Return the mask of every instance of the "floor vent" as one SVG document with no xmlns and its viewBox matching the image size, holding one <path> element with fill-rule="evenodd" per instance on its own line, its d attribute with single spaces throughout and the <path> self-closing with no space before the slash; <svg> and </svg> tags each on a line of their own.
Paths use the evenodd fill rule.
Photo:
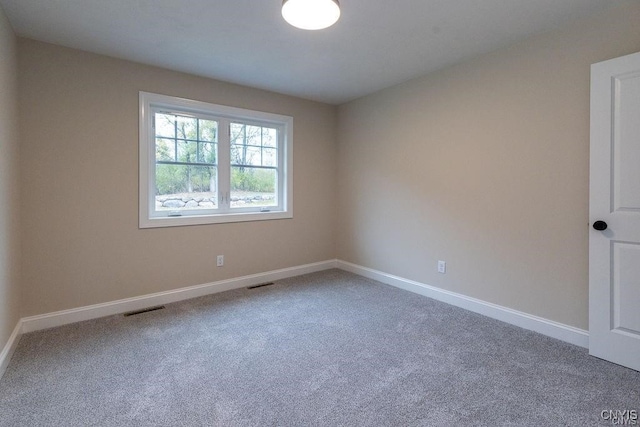
<svg viewBox="0 0 640 427">
<path fill-rule="evenodd" d="M 267 283 L 259 284 L 251 286 L 248 286 L 247 289 L 253 289 L 268 286 L 275 284 L 273 282 L 269 282 Z"/>
<path fill-rule="evenodd" d="M 124 313 L 124 317 L 127 317 L 140 314 L 149 312 L 154 311 L 161 310 L 165 308 L 165 306 L 154 306 L 156 307 L 152 307 L 140 310 Z"/>
</svg>

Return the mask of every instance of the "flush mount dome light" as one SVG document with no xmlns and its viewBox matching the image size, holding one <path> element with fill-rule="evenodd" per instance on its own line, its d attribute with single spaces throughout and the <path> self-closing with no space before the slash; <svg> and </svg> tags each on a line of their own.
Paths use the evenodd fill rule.
<svg viewBox="0 0 640 427">
<path fill-rule="evenodd" d="M 317 30 L 329 27 L 335 23 L 340 18 L 340 9 L 338 0 L 284 0 L 282 6 L 282 15 L 289 24 L 298 28 L 308 30 Z"/>
</svg>

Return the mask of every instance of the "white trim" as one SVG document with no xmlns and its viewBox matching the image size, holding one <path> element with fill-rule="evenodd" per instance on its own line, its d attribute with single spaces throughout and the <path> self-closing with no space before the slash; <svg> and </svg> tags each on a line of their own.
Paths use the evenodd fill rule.
<svg viewBox="0 0 640 427">
<path fill-rule="evenodd" d="M 213 104 L 194 100 L 139 91 L 139 229 L 151 228 L 266 220 L 293 219 L 293 117 L 271 113 Z M 218 159 L 218 191 L 226 192 L 226 203 L 219 197 L 218 209 L 202 210 L 182 210 L 182 216 L 171 216 L 166 212 L 155 212 L 155 197 L 150 188 L 154 184 L 155 164 L 155 136 L 152 125 L 152 119 L 157 109 L 175 110 L 217 120 L 220 126 L 227 129 L 231 120 L 235 120 L 278 128 L 278 186 L 277 190 L 278 206 L 267 207 L 269 210 L 262 211 L 257 208 L 230 208 L 228 199 L 229 195 L 229 183 L 230 165 L 227 151 L 230 149 L 228 133 L 221 131 L 218 146 L 220 151 Z"/>
<path fill-rule="evenodd" d="M 338 260 L 337 268 L 396 287 L 406 290 L 471 311 L 477 313 L 563 341 L 585 348 L 589 347 L 589 336 L 588 331 L 536 316 L 491 303 L 446 290 L 441 289 L 411 280 L 389 274 L 347 262 Z"/>
<path fill-rule="evenodd" d="M 0 379 L 3 376 L 17 346 L 21 336 L 22 332 L 22 319 L 17 324 L 10 336 L 8 341 L 0 354 Z"/>
<path fill-rule="evenodd" d="M 0 378 L 6 369 L 18 343 L 21 334 L 97 318 L 179 301 L 239 288 L 325 270 L 333 268 L 337 268 L 428 297 L 520 327 L 588 349 L 588 332 L 584 330 L 473 298 L 340 260 L 329 260 L 320 262 L 282 269 L 173 290 L 51 313 L 21 318 L 0 355 Z"/>
<path fill-rule="evenodd" d="M 21 319 L 22 327 L 22 333 L 26 333 L 73 323 L 150 307 L 184 300 L 244 287 L 330 269 L 337 266 L 336 259 L 320 262 L 225 280 L 146 295 L 51 313 L 28 317 Z"/>
</svg>

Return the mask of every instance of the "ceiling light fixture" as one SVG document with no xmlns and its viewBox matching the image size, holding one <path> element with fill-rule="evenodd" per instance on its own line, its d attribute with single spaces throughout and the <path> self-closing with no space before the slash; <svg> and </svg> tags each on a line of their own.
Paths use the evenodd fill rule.
<svg viewBox="0 0 640 427">
<path fill-rule="evenodd" d="M 284 0 L 282 6 L 282 15 L 287 22 L 295 27 L 306 30 L 320 30 L 331 26 L 340 18 L 340 8 L 338 0 Z"/>
</svg>

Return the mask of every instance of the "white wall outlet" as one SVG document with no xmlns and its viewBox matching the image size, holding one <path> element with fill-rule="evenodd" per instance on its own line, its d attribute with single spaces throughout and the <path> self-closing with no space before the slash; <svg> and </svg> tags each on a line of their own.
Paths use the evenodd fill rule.
<svg viewBox="0 0 640 427">
<path fill-rule="evenodd" d="M 220 267 L 224 265 L 224 255 L 218 255 L 217 258 L 217 267 Z"/>
<path fill-rule="evenodd" d="M 439 273 L 444 274 L 446 273 L 446 262 L 444 261 L 439 260 L 438 263 L 438 267 L 437 265 L 438 271 Z"/>
</svg>

